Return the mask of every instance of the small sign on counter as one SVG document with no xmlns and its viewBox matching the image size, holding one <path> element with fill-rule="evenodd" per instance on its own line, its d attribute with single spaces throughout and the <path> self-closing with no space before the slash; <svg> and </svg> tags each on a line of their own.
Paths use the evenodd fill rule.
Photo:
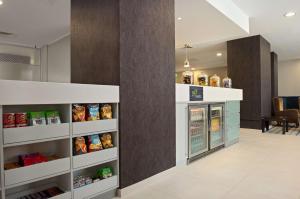
<svg viewBox="0 0 300 199">
<path fill-rule="evenodd" d="M 203 87 L 191 86 L 190 87 L 190 101 L 203 101 Z"/>
</svg>

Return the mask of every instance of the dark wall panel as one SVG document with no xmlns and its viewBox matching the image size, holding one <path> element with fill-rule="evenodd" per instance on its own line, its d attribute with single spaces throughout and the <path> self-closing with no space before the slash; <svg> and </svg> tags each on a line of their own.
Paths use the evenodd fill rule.
<svg viewBox="0 0 300 199">
<path fill-rule="evenodd" d="M 271 83 L 271 47 L 269 42 L 262 37 L 260 37 L 260 58 L 261 62 L 260 66 L 261 74 L 261 112 L 260 114 L 262 118 L 262 116 L 269 117 L 271 116 L 272 109 L 272 105 L 271 88 L 272 90 Z"/>
<path fill-rule="evenodd" d="M 74 83 L 100 84 L 111 85 L 119 85 L 119 7 L 119 0 L 71 0 L 71 78 L 71 82 Z"/>
<path fill-rule="evenodd" d="M 244 99 L 241 103 L 241 120 L 250 121 L 255 120 L 260 117 L 261 104 L 260 97 L 261 99 L 260 86 L 260 55 L 259 46 L 260 40 L 258 36 L 254 37 L 250 37 L 246 39 L 240 39 L 227 42 L 228 66 L 228 76 L 232 79 L 234 88 L 243 89 L 243 95 Z M 243 123 L 240 124 L 243 126 Z"/>
<path fill-rule="evenodd" d="M 120 5 L 120 61 L 121 107 L 120 106 L 121 117 L 121 189 L 174 166 L 176 161 L 175 158 L 175 43 L 174 0 L 121 0 Z"/>
<path fill-rule="evenodd" d="M 248 128 L 252 128 L 256 129 L 260 128 L 260 120 L 262 116 L 270 116 L 271 112 L 271 78 L 270 55 L 270 44 L 265 39 L 258 35 L 259 36 L 255 36 L 229 41 L 227 43 L 228 76 L 232 79 L 234 88 L 243 89 L 244 94 L 244 98 L 241 104 L 241 127 Z"/>
<path fill-rule="evenodd" d="M 271 55 L 271 72 L 272 88 L 272 97 L 277 97 L 278 95 L 278 55 L 274 52 L 272 52 Z"/>
</svg>

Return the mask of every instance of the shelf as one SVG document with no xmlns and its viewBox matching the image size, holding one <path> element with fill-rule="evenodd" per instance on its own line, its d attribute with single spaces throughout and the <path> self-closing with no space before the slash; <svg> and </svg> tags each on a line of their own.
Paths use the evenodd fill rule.
<svg viewBox="0 0 300 199">
<path fill-rule="evenodd" d="M 81 155 L 73 156 L 73 168 L 76 169 L 81 169 L 86 168 L 90 166 L 94 166 L 100 164 L 101 164 L 115 160 L 117 160 L 118 156 L 118 150 L 115 146 L 115 148 L 100 150 L 102 151 L 93 152 Z"/>
<path fill-rule="evenodd" d="M 70 158 L 68 157 L 69 158 L 64 158 L 47 162 L 33 165 L 14 169 L 7 170 L 6 169 L 4 173 L 5 179 L 5 186 L 10 186 L 29 183 L 46 178 L 51 177 L 62 174 L 64 172 L 70 171 Z"/>
<path fill-rule="evenodd" d="M 118 127 L 118 120 L 116 119 L 110 119 L 106 120 L 89 121 L 83 122 L 76 122 L 72 123 L 73 127 L 73 136 L 82 136 L 87 135 L 91 133 L 95 134 L 95 132 L 100 132 L 98 133 L 104 132 L 108 132 L 117 131 Z"/>
<path fill-rule="evenodd" d="M 17 199 L 22 197 L 25 196 L 43 191 L 49 188 L 54 187 L 60 187 L 54 184 L 50 184 L 45 186 L 40 186 L 33 188 L 27 189 L 24 191 L 19 192 L 10 194 L 6 196 L 6 199 Z M 62 189 L 65 192 L 63 193 L 53 197 L 50 198 L 52 199 L 71 199 L 72 197 L 71 191 L 65 191 Z"/>
<path fill-rule="evenodd" d="M 118 186 L 118 176 L 114 176 L 107 179 L 102 180 L 98 182 L 78 188 L 73 191 L 74 193 L 74 199 L 83 199 L 91 198 L 95 197 L 95 196 L 103 193 L 117 188 Z"/>
<path fill-rule="evenodd" d="M 38 126 L 34 126 L 15 128 L 11 128 L 3 129 L 4 145 L 5 147 L 10 146 L 25 144 L 38 143 L 36 142 L 48 141 L 57 139 L 62 138 L 68 138 L 70 134 L 69 130 L 70 126 L 69 123 L 64 123 L 62 124 L 52 125 Z"/>
</svg>

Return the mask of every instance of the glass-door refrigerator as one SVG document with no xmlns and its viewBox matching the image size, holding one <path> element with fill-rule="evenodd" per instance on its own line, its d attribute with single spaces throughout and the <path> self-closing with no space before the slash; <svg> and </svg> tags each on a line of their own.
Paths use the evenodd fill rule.
<svg viewBox="0 0 300 199">
<path fill-rule="evenodd" d="M 189 113 L 188 136 L 188 158 L 190 159 L 201 154 L 209 150 L 208 141 L 208 105 L 189 105 Z"/>
<path fill-rule="evenodd" d="M 224 145 L 225 141 L 225 137 L 224 118 L 224 104 L 212 104 L 214 105 L 210 105 L 210 109 L 209 130 L 209 148 L 210 150 L 218 147 Z"/>
</svg>

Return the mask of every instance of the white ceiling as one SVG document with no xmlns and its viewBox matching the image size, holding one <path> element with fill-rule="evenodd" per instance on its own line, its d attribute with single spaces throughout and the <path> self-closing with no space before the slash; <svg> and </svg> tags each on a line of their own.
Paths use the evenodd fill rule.
<svg viewBox="0 0 300 199">
<path fill-rule="evenodd" d="M 278 54 L 280 61 L 298 59 L 300 58 L 300 0 L 232 0 L 244 13 L 250 17 L 250 34 L 245 33 L 232 21 L 218 10 L 204 0 L 176 0 L 175 8 L 176 12 L 176 18 L 180 16 L 184 19 L 180 21 L 176 20 L 176 70 L 180 71 L 184 70 L 183 65 L 185 58 L 185 51 L 181 49 L 184 43 L 189 43 L 195 48 L 190 51 L 190 63 L 193 68 L 208 68 L 213 67 L 226 66 L 226 41 L 237 38 L 260 34 L 270 42 L 272 50 Z M 292 11 L 296 12 L 296 16 L 289 18 L 283 16 L 287 11 Z M 221 58 L 215 54 L 220 51 L 224 54 Z"/>
<path fill-rule="evenodd" d="M 272 49 L 274 51 L 278 54 L 280 60 L 287 60 L 296 59 L 300 58 L 300 0 L 233 0 L 236 5 L 242 9 L 250 18 L 250 34 L 255 35 L 260 34 L 264 37 L 271 43 Z M 287 18 L 283 16 L 287 11 L 292 11 L 297 12 L 295 16 L 291 18 Z"/>
<path fill-rule="evenodd" d="M 0 6 L 0 31 L 9 32 L 13 33 L 13 36 L 0 36 L 0 43 L 5 43 L 14 44 L 33 47 L 35 46 L 40 47 L 50 43 L 70 33 L 70 0 L 3 0 L 4 4 Z"/>
<path fill-rule="evenodd" d="M 176 71 L 184 71 L 183 65 L 185 58 L 185 51 L 183 47 L 186 43 L 191 45 L 194 47 L 190 51 L 189 59 L 191 67 L 204 69 L 205 68 L 211 68 L 225 66 L 227 65 L 226 52 L 226 41 L 237 38 L 248 36 L 248 33 L 205 0 L 175 0 L 176 30 Z M 217 52 L 222 52 L 224 56 L 220 57 L 215 56 Z M 182 17 L 182 20 L 177 20 L 178 17 Z"/>
</svg>

